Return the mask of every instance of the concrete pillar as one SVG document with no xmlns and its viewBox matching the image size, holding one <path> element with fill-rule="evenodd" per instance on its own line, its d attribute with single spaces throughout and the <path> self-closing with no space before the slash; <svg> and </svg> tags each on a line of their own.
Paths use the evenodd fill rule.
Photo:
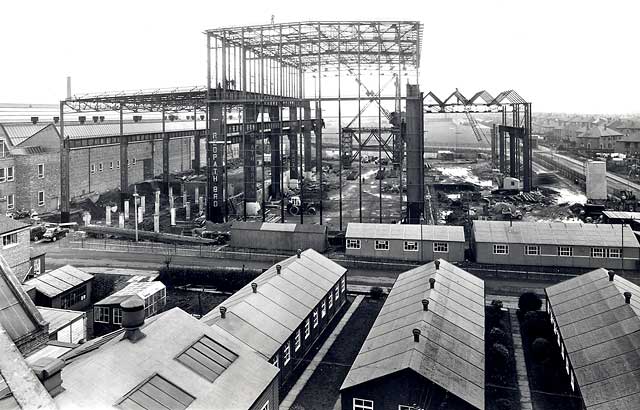
<svg viewBox="0 0 640 410">
<path fill-rule="evenodd" d="M 199 197 L 198 200 L 198 205 L 199 213 L 200 215 L 203 211 L 204 207 L 204 199 L 203 197 Z"/>
<path fill-rule="evenodd" d="M 275 198 L 279 198 L 281 193 L 281 177 L 280 173 L 282 164 L 281 165 L 280 144 L 280 136 L 277 131 L 275 133 L 273 130 L 269 138 L 270 142 L 271 162 L 270 168 L 271 170 L 271 195 Z"/>
<path fill-rule="evenodd" d="M 123 229 L 124 227 L 125 221 L 124 217 L 124 213 L 122 212 L 120 212 L 119 215 L 119 228 Z"/>
<path fill-rule="evenodd" d="M 222 104 L 218 103 L 213 103 L 208 105 L 210 125 L 209 124 L 210 133 L 207 137 L 207 163 L 208 167 L 207 182 L 207 219 L 215 223 L 220 223 L 224 222 L 226 215 L 226 205 L 224 199 L 224 182 L 223 178 L 224 172 L 224 155 L 225 139 L 223 123 Z"/>
<path fill-rule="evenodd" d="M 509 159 L 510 167 L 509 172 L 510 176 L 514 178 L 518 178 L 518 163 L 516 154 L 518 149 L 519 143 L 517 138 L 514 132 L 510 132 L 509 135 L 509 148 L 510 146 Z"/>
<path fill-rule="evenodd" d="M 143 207 L 138 207 L 137 212 L 138 210 L 138 222 L 139 224 L 143 221 L 144 217 Z"/>
<path fill-rule="evenodd" d="M 163 157 L 162 155 L 163 163 L 163 184 L 162 186 L 165 193 L 168 192 L 169 184 L 169 149 L 170 143 L 169 136 L 166 132 L 165 124 L 166 120 L 165 117 L 165 113 L 163 110 L 162 115 L 162 137 Z"/>
<path fill-rule="evenodd" d="M 289 161 L 290 179 L 298 179 L 299 170 L 298 143 L 298 127 L 296 123 L 292 123 L 288 136 L 289 140 Z M 297 110 L 293 107 L 289 109 L 289 119 L 292 121 L 297 121 Z"/>
<path fill-rule="evenodd" d="M 415 224 L 419 224 L 424 210 L 424 164 L 423 155 L 424 149 L 423 126 L 422 96 L 418 85 L 407 84 L 406 123 L 407 177 L 407 211 L 408 223 Z"/>
<path fill-rule="evenodd" d="M 194 201 L 197 202 L 198 202 L 200 197 L 199 192 L 199 187 L 200 186 L 196 185 L 194 191 Z"/>
<path fill-rule="evenodd" d="M 124 201 L 124 219 L 125 221 L 129 219 L 129 209 L 130 205 L 129 200 L 125 200 L 127 201 Z"/>
<path fill-rule="evenodd" d="M 186 218 L 185 218 L 187 221 L 191 219 L 191 203 L 189 200 L 186 204 L 185 208 Z"/>
<path fill-rule="evenodd" d="M 120 161 L 120 204 L 121 210 L 124 205 L 125 200 L 128 198 L 128 168 L 127 164 L 128 158 L 128 138 L 124 136 L 123 113 L 123 108 L 121 104 L 119 112 L 119 119 Z"/>
<path fill-rule="evenodd" d="M 171 226 L 176 226 L 176 210 L 175 208 L 171 208 L 170 211 L 170 222 Z"/>
<path fill-rule="evenodd" d="M 173 187 L 171 186 L 169 186 L 169 206 L 170 208 L 174 208 L 174 204 Z"/>
<path fill-rule="evenodd" d="M 155 207 L 154 211 L 154 215 L 159 215 L 160 209 L 160 191 L 155 191 L 155 201 L 154 205 Z"/>
<path fill-rule="evenodd" d="M 146 198 L 143 194 L 141 197 L 140 195 L 140 207 L 142 210 L 142 215 L 144 215 L 146 210 Z"/>
<path fill-rule="evenodd" d="M 250 132 L 244 134 L 244 146 L 241 147 L 241 156 L 243 160 L 244 195 L 245 202 L 254 202 L 257 200 L 256 187 L 256 132 Z M 258 115 L 258 108 L 255 104 L 244 105 L 244 120 L 247 124 L 256 122 Z"/>
<path fill-rule="evenodd" d="M 310 120 L 311 118 L 311 114 L 310 101 L 303 102 L 303 112 L 304 120 L 303 124 L 304 128 L 303 135 L 303 146 L 304 154 L 303 152 L 304 162 L 304 169 L 307 177 L 310 177 L 310 173 L 313 166 L 314 162 L 311 149 L 311 135 L 312 125 Z"/>
<path fill-rule="evenodd" d="M 184 207 L 187 202 L 187 193 L 185 184 L 182 184 L 182 203 Z"/>
<path fill-rule="evenodd" d="M 194 147 L 194 161 L 193 168 L 196 175 L 200 175 L 200 164 L 201 160 L 200 143 L 200 135 L 197 129 L 197 111 L 194 107 L 193 117 L 194 125 L 194 135 L 193 139 Z"/>
<path fill-rule="evenodd" d="M 153 216 L 154 220 L 154 232 L 158 233 L 159 231 L 159 216 L 160 215 L 156 214 Z"/>
<path fill-rule="evenodd" d="M 107 226 L 110 226 L 112 222 L 111 219 L 111 206 L 105 206 L 105 222 Z"/>
</svg>

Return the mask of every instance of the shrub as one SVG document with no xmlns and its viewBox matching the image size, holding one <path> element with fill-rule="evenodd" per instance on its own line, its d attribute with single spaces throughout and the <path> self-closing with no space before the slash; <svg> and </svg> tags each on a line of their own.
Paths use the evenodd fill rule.
<svg viewBox="0 0 640 410">
<path fill-rule="evenodd" d="M 518 304 L 519 309 L 523 314 L 530 311 L 535 311 L 539 310 L 542 306 L 542 301 L 540 297 L 536 294 L 532 292 L 525 292 L 520 296 Z"/>
<path fill-rule="evenodd" d="M 502 344 L 498 343 L 494 343 L 492 346 L 491 355 L 497 363 L 496 362 L 497 366 L 502 367 L 506 367 L 510 360 L 510 354 L 507 348 Z"/>
<path fill-rule="evenodd" d="M 530 311 L 525 314 L 523 320 L 523 330 L 529 337 L 534 338 L 540 337 L 546 335 L 549 329 L 550 324 L 548 322 L 545 316 L 544 312 L 536 311 Z"/>
<path fill-rule="evenodd" d="M 533 356 L 537 361 L 541 362 L 546 360 L 549 358 L 551 350 L 551 343 L 547 339 L 542 337 L 538 337 L 533 341 L 532 346 L 532 352 Z"/>
<path fill-rule="evenodd" d="M 490 342 L 493 343 L 507 344 L 507 335 L 505 331 L 497 327 L 493 327 L 490 331 L 489 336 Z"/>
<path fill-rule="evenodd" d="M 496 400 L 495 404 L 495 408 L 498 410 L 512 410 L 513 406 L 511 401 L 507 399 L 503 398 Z"/>
<path fill-rule="evenodd" d="M 375 300 L 377 300 L 381 299 L 384 293 L 383 289 L 381 287 L 375 286 L 370 289 L 370 297 Z"/>
<path fill-rule="evenodd" d="M 491 305 L 493 307 L 498 310 L 501 310 L 503 307 L 503 302 L 500 300 L 492 300 Z"/>
</svg>

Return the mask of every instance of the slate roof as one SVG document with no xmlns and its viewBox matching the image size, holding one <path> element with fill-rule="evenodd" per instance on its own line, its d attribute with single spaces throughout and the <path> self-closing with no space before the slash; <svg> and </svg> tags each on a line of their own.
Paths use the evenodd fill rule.
<svg viewBox="0 0 640 410">
<path fill-rule="evenodd" d="M 24 223 L 5 216 L 0 214 L 0 234 L 4 234 L 20 230 L 29 228 L 31 226 Z"/>
<path fill-rule="evenodd" d="M 257 293 L 253 293 L 250 283 L 224 301 L 221 305 L 227 308 L 225 319 L 221 319 L 219 309 L 214 309 L 201 319 L 205 324 L 226 331 L 262 355 L 269 361 L 335 285 L 339 283 L 341 277 L 346 273 L 346 269 L 312 249 L 307 249 L 301 253 L 300 258 L 293 256 L 280 262 L 282 274 L 278 274 L 275 264 L 253 281 L 258 284 Z"/>
<path fill-rule="evenodd" d="M 512 227 L 509 221 L 474 221 L 473 226 L 475 241 L 479 243 L 512 243 L 546 245 L 586 246 L 620 247 L 622 243 L 622 229 L 624 229 L 624 248 L 640 248 L 638 241 L 630 227 L 617 224 L 594 224 L 551 222 L 513 222 Z"/>
<path fill-rule="evenodd" d="M 432 225 L 390 224 L 360 223 L 349 223 L 347 227 L 345 238 L 374 239 L 420 240 L 456 242 L 465 242 L 464 228 L 460 226 Z"/>
<path fill-rule="evenodd" d="M 45 128 L 51 124 L 49 123 L 41 123 L 37 124 L 27 123 L 17 123 L 13 124 L 0 124 L 0 127 L 6 136 L 11 146 L 17 146 Z"/>
<path fill-rule="evenodd" d="M 342 385 L 341 391 L 402 370 L 410 369 L 477 408 L 484 409 L 485 363 L 484 334 L 485 315 L 484 310 L 484 281 L 441 259 L 438 271 L 433 262 L 400 274 Z M 412 330 L 421 329 L 420 342 L 414 342 Z M 429 300 L 428 311 L 423 310 L 422 299 Z M 430 289 L 429 278 L 435 278 L 434 289 Z"/>
<path fill-rule="evenodd" d="M 87 273 L 70 265 L 66 265 L 64 266 L 49 272 L 40 275 L 26 282 L 25 284 L 35 286 L 37 291 L 50 298 L 55 297 L 73 288 L 89 281 L 93 279 L 93 275 Z"/>
<path fill-rule="evenodd" d="M 618 275 L 611 282 L 606 269 L 599 269 L 546 288 L 546 293 L 549 301 L 587 410 L 640 410 L 640 287 Z M 631 304 L 625 303 L 624 292 L 632 292 Z"/>
<path fill-rule="evenodd" d="M 592 127 L 581 135 L 576 136 L 579 138 L 595 138 L 615 136 L 622 136 L 622 134 L 616 130 L 608 127 L 607 128 L 601 127 Z"/>
<path fill-rule="evenodd" d="M 120 127 L 118 122 L 92 123 L 88 122 L 84 124 L 65 124 L 65 135 L 72 139 L 76 139 L 96 137 L 118 136 L 120 133 Z M 146 121 L 136 123 L 132 122 L 125 122 L 123 125 L 123 134 L 128 135 L 158 133 L 162 133 L 162 122 L 159 120 L 146 122 Z M 193 121 L 165 121 L 165 132 L 180 131 L 191 131 L 195 128 Z M 205 129 L 206 125 L 206 121 L 197 121 L 197 129 Z M 59 132 L 59 124 L 57 127 Z"/>
<path fill-rule="evenodd" d="M 76 408 L 111 408 L 122 402 L 120 408 L 163 408 L 161 404 L 171 408 L 226 410 L 231 409 L 249 409 L 265 390 L 276 380 L 279 370 L 219 328 L 208 326 L 178 308 L 174 308 L 146 321 L 141 330 L 146 336 L 135 343 L 121 337 L 122 331 L 107 336 L 91 350 L 85 347 L 88 343 L 77 348 L 84 353 L 64 356 L 66 365 L 62 372 L 65 390 L 54 398 L 59 409 Z M 205 337 L 238 356 L 212 381 L 177 359 L 186 351 Z M 184 400 L 189 396 L 194 400 Z"/>
</svg>

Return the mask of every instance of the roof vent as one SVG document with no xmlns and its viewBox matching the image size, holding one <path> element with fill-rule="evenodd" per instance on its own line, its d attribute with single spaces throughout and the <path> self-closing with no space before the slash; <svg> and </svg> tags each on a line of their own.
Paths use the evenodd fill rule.
<svg viewBox="0 0 640 410">
<path fill-rule="evenodd" d="M 629 291 L 625 292 L 624 291 L 625 302 L 626 304 L 630 304 L 631 299 L 632 295 L 631 292 L 627 292 Z"/>
<path fill-rule="evenodd" d="M 439 270 L 440 262 L 439 260 L 435 260 L 434 263 L 436 271 L 437 270 Z"/>
<path fill-rule="evenodd" d="M 144 302 L 141 298 L 134 296 L 122 302 L 120 305 L 122 312 L 122 326 L 125 330 L 124 339 L 129 339 L 133 344 L 146 336 L 139 330 L 143 326 L 145 319 L 145 313 Z"/>
<path fill-rule="evenodd" d="M 32 116 L 31 119 L 32 124 L 37 124 L 39 120 L 39 117 L 35 116 Z"/>
<path fill-rule="evenodd" d="M 297 252 L 297 258 L 300 259 L 301 257 L 302 250 L 301 249 L 297 249 L 296 254 Z"/>
<path fill-rule="evenodd" d="M 435 278 L 431 278 L 429 279 L 430 289 L 434 289 L 435 283 L 436 282 Z"/>
<path fill-rule="evenodd" d="M 140 115 L 134 115 L 133 118 L 134 122 L 137 123 L 141 121 L 142 120 L 142 116 Z"/>
<path fill-rule="evenodd" d="M 426 311 L 428 311 L 429 300 L 427 299 L 422 299 L 423 310 Z"/>
<path fill-rule="evenodd" d="M 609 281 L 614 281 L 615 272 L 613 270 L 610 270 L 608 271 Z"/>
<path fill-rule="evenodd" d="M 86 116 L 80 116 L 79 115 L 78 120 L 80 124 L 84 124 L 86 120 Z"/>
<path fill-rule="evenodd" d="M 99 117 L 100 122 L 104 122 L 105 116 L 102 115 L 100 116 Z"/>
<path fill-rule="evenodd" d="M 54 116 L 53 119 L 54 123 L 57 124 L 58 124 L 59 120 L 60 120 L 59 116 Z"/>
<path fill-rule="evenodd" d="M 258 284 L 254 282 L 252 283 L 251 284 L 251 285 L 253 293 L 257 293 L 257 290 Z"/>
<path fill-rule="evenodd" d="M 219 311 L 220 309 L 221 318 L 224 319 L 226 318 L 226 314 L 227 308 L 223 306 L 220 306 Z"/>
<path fill-rule="evenodd" d="M 414 328 L 416 329 L 413 329 L 414 342 L 419 342 L 420 337 L 421 333 L 420 329 Z"/>
<path fill-rule="evenodd" d="M 92 119 L 94 123 L 98 123 L 99 119 L 99 116 L 93 116 Z"/>
<path fill-rule="evenodd" d="M 278 275 L 281 274 L 281 269 L 282 269 L 281 265 L 277 264 L 279 265 L 276 265 L 276 270 Z"/>
<path fill-rule="evenodd" d="M 64 366 L 64 361 L 58 358 L 48 357 L 42 357 L 31 364 L 31 368 L 52 397 L 54 397 L 63 392 L 61 372 Z"/>
</svg>

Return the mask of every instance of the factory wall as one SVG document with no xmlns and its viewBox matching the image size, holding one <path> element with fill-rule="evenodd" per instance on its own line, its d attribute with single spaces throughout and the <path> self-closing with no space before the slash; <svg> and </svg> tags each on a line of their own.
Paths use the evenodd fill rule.
<svg viewBox="0 0 640 410">
<path fill-rule="evenodd" d="M 573 256 L 558 256 L 558 247 L 563 245 L 540 245 L 540 255 L 525 255 L 525 246 L 537 244 L 526 244 L 516 243 L 509 244 L 508 254 L 494 254 L 494 243 L 475 243 L 474 247 L 477 262 L 488 264 L 534 266 L 543 266 L 564 267 L 621 269 L 622 263 L 620 258 L 596 257 L 591 256 L 592 247 L 566 245 L 573 249 Z M 639 248 L 624 247 L 624 269 L 637 270 L 640 255 Z M 604 247 L 605 253 L 609 248 Z M 604 248 L 597 245 L 593 247 Z M 501 245 L 504 243 L 495 243 Z"/>
<path fill-rule="evenodd" d="M 448 244 L 448 252 L 434 252 L 434 242 L 443 242 L 439 241 L 426 240 L 420 241 L 406 241 L 402 239 L 383 239 L 389 241 L 389 250 L 376 250 L 375 246 L 376 238 L 347 238 L 347 242 L 350 239 L 355 239 L 360 241 L 360 249 L 351 248 L 347 246 L 345 253 L 347 256 L 377 259 L 385 259 L 407 261 L 414 261 L 427 262 L 436 259 L 443 259 L 452 262 L 460 262 L 464 261 L 465 251 L 465 243 L 461 242 L 444 242 Z M 418 245 L 417 250 L 404 250 L 404 242 L 417 242 Z"/>
<path fill-rule="evenodd" d="M 18 188 L 15 193 L 15 208 L 19 209 L 34 210 L 39 213 L 47 212 L 56 210 L 58 207 L 60 192 L 60 157 L 59 152 L 53 151 L 21 155 L 15 155 L 15 183 Z M 42 173 L 39 173 L 39 165 L 42 165 Z M 42 193 L 42 198 L 39 197 L 39 193 Z"/>
<path fill-rule="evenodd" d="M 15 175 L 15 161 L 14 157 L 8 157 L 0 158 L 0 168 L 4 174 L 4 178 L 0 178 L 0 213 L 4 214 L 11 209 L 17 209 L 15 205 L 16 188 Z M 13 168 L 13 180 L 7 180 L 7 169 Z M 13 207 L 9 205 L 13 203 Z"/>
<path fill-rule="evenodd" d="M 26 228 L 19 231 L 15 231 L 4 234 L 1 236 L 17 234 L 17 244 L 15 244 L 4 246 L 0 242 L 0 254 L 6 261 L 19 281 L 22 282 L 28 274 L 31 267 L 30 248 L 30 229 Z"/>
</svg>

